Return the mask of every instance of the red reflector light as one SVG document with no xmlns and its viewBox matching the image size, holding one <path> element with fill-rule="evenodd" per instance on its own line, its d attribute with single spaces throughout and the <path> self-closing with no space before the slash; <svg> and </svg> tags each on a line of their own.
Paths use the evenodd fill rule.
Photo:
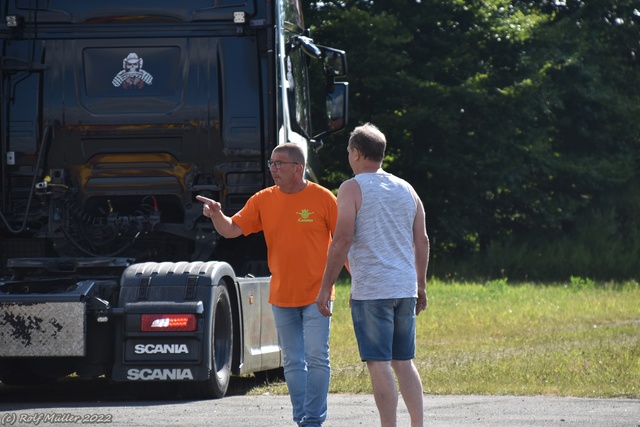
<svg viewBox="0 0 640 427">
<path fill-rule="evenodd" d="M 196 314 L 143 314 L 141 320 L 141 330 L 144 332 L 152 332 L 157 331 L 161 332 L 176 331 L 196 331 Z"/>
</svg>

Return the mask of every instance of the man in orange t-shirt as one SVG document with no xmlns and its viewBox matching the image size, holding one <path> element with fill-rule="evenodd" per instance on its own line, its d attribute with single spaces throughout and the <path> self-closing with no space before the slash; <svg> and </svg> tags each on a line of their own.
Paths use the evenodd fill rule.
<svg viewBox="0 0 640 427">
<path fill-rule="evenodd" d="M 283 352 L 285 376 L 293 408 L 293 420 L 300 426 L 321 426 L 327 417 L 327 398 L 330 378 L 329 345 L 330 317 L 323 316 L 315 303 L 321 284 L 332 234 L 335 230 L 337 215 L 336 197 L 328 190 L 317 184 L 307 181 L 304 176 L 306 162 L 303 149 L 297 144 L 288 143 L 277 146 L 273 151 L 268 166 L 276 185 L 260 191 L 252 196 L 241 210 L 230 218 L 223 213 L 219 202 L 200 196 L 195 197 L 204 203 L 203 214 L 212 220 L 217 232 L 224 237 L 231 238 L 263 231 L 268 249 L 268 264 L 272 275 L 269 300 L 272 307 L 280 345 Z"/>
</svg>

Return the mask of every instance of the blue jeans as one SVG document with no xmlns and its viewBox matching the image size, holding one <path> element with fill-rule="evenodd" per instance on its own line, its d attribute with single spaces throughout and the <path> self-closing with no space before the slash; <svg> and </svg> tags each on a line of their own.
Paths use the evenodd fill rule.
<svg viewBox="0 0 640 427">
<path fill-rule="evenodd" d="M 301 426 L 321 427 L 327 416 L 327 398 L 330 380 L 329 341 L 330 317 L 322 316 L 315 303 L 302 307 L 282 307 L 272 306 L 280 346 L 283 353 L 285 379 L 288 387 L 293 409 L 293 420 Z"/>
</svg>

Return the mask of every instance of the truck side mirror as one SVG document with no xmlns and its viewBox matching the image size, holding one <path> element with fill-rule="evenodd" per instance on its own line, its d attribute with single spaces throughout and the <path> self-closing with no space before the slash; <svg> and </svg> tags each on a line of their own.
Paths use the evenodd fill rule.
<svg viewBox="0 0 640 427">
<path fill-rule="evenodd" d="M 345 128 L 347 122 L 348 110 L 348 82 L 335 82 L 327 88 L 326 101 L 326 120 L 327 130 L 333 133 L 341 130 Z"/>
<path fill-rule="evenodd" d="M 347 63 L 345 51 L 323 46 L 318 46 L 322 54 L 325 75 L 331 79 L 338 77 L 345 77 L 347 74 Z"/>
<path fill-rule="evenodd" d="M 335 82 L 327 84 L 325 122 L 326 125 L 324 131 L 313 137 L 312 148 L 316 153 L 323 145 L 321 138 L 326 136 L 343 130 L 346 126 L 348 118 L 348 82 Z"/>
</svg>

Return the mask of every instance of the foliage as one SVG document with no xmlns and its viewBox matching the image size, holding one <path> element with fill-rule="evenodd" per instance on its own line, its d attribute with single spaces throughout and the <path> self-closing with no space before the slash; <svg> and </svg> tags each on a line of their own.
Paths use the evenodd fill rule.
<svg viewBox="0 0 640 427">
<path fill-rule="evenodd" d="M 343 48 L 349 56 L 350 128 L 370 120 L 386 132 L 389 144 L 384 167 L 412 183 L 425 202 L 433 259 L 448 267 L 444 274 L 456 273 L 446 264 L 463 263 L 484 267 L 475 273 L 495 275 L 501 268 L 490 255 L 498 248 L 510 248 L 501 252 L 515 278 L 531 277 L 526 265 L 519 265 L 509 254 L 533 249 L 538 254 L 535 275 L 542 278 L 550 270 L 554 280 L 572 275 L 625 278 L 636 277 L 627 269 L 616 275 L 616 260 L 640 251 L 640 207 L 636 187 L 640 153 L 640 90 L 638 27 L 640 23 L 640 6 L 636 0 L 546 1 L 531 2 L 498 0 L 386 0 L 374 1 L 355 0 L 312 2 L 307 6 L 307 20 L 313 24 L 313 35 L 326 44 Z M 326 185 L 334 189 L 351 174 L 345 155 L 346 134 L 327 142 L 323 152 Z M 554 247 L 588 247 L 590 234 L 616 236 L 613 246 L 601 241 L 593 250 L 583 252 L 587 259 L 565 265 L 560 271 L 544 267 L 562 262 L 550 249 Z M 610 257 L 614 263 L 597 271 L 587 266 L 597 264 L 603 250 L 621 250 Z"/>
</svg>

